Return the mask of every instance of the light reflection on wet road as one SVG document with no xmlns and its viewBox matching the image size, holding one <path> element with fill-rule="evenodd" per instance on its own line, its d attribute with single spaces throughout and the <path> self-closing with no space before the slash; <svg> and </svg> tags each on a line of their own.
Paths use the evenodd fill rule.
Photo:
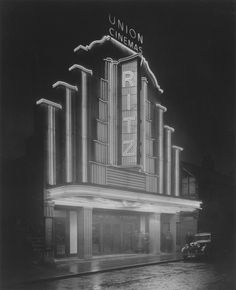
<svg viewBox="0 0 236 290">
<path fill-rule="evenodd" d="M 73 289 L 92 290 L 101 290 L 105 289 L 114 290 L 160 290 L 198 290 L 233 290 L 230 272 L 232 273 L 232 269 L 228 266 L 221 264 L 216 265 L 204 263 L 180 262 L 163 264 L 138 268 L 132 268 L 127 270 L 123 270 L 91 275 L 87 276 L 76 277 L 68 279 L 60 280 L 37 284 L 33 284 L 17 289 L 34 290 L 69 290 Z"/>
</svg>

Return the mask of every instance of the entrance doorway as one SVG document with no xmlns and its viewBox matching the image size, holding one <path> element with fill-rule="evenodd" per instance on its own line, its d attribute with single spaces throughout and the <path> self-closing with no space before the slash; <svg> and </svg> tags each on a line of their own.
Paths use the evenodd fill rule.
<svg viewBox="0 0 236 290">
<path fill-rule="evenodd" d="M 67 256 L 68 250 L 67 250 L 66 231 L 66 215 L 65 217 L 61 216 L 62 217 L 55 217 L 54 220 L 54 228 L 55 252 L 55 256 L 58 257 L 58 258 Z"/>
<path fill-rule="evenodd" d="M 96 211 L 93 215 L 93 255 L 100 255 L 122 253 L 132 253 L 137 252 L 137 235 L 140 223 L 140 216 L 132 214 L 117 213 L 102 212 Z"/>
<path fill-rule="evenodd" d="M 170 223 L 166 221 L 162 223 L 161 224 L 161 251 L 164 252 L 168 252 L 168 242 L 167 240 L 168 234 L 170 230 Z"/>
<path fill-rule="evenodd" d="M 177 227 L 177 223 L 176 214 L 163 214 L 165 213 L 161 214 L 161 251 L 171 253 L 176 251 L 176 242 L 177 234 L 179 234 Z"/>
<path fill-rule="evenodd" d="M 77 211 L 73 210 L 69 210 L 57 209 L 54 212 L 54 251 L 55 257 L 60 258 L 76 255 L 77 255 L 78 251 L 78 242 L 77 215 Z"/>
</svg>

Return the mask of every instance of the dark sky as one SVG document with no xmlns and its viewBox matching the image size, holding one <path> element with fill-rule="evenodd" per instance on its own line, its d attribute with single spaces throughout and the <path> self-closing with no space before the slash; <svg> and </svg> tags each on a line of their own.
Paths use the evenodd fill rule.
<svg viewBox="0 0 236 290">
<path fill-rule="evenodd" d="M 55 1 L 5 1 L 1 1 L 1 40 L 0 44 L 1 54 L 1 89 L 2 137 L 2 153 L 5 158 L 13 159 L 23 156 L 25 152 L 25 143 L 30 136 L 34 134 L 34 125 L 33 112 L 36 100 L 42 97 L 49 98 L 56 93 L 50 86 L 59 79 L 69 81 L 68 67 L 77 61 L 73 49 L 80 44 L 88 44 L 95 39 L 99 39 L 104 35 L 109 33 L 108 13 L 114 15 L 143 34 L 144 38 L 143 52 L 164 91 L 162 98 L 162 104 L 168 107 L 168 111 L 165 115 L 167 124 L 175 127 L 174 143 L 185 148 L 182 154 L 183 160 L 200 164 L 204 155 L 210 154 L 214 160 L 217 170 L 228 174 L 233 171 L 234 141 L 235 45 L 235 8 L 233 2 L 225 1 L 112 1 L 108 2 Z"/>
</svg>

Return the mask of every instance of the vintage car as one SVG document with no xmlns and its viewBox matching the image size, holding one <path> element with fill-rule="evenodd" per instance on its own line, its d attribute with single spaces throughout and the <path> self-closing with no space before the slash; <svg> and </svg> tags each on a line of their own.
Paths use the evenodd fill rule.
<svg viewBox="0 0 236 290">
<path fill-rule="evenodd" d="M 188 243 L 181 249 L 182 255 L 184 260 L 194 258 L 209 258 L 211 254 L 211 241 L 212 241 L 211 237 L 211 233 L 198 233 L 193 236 L 193 241 L 189 243 Z"/>
</svg>

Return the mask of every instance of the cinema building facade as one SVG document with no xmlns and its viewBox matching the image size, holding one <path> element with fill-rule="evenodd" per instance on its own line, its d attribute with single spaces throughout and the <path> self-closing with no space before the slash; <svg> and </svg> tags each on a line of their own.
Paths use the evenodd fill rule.
<svg viewBox="0 0 236 290">
<path fill-rule="evenodd" d="M 200 201 L 181 196 L 180 183 L 180 154 L 183 149 L 172 143 L 172 136 L 176 130 L 163 122 L 167 110 L 161 103 L 161 89 L 145 58 L 110 36 L 106 36 L 86 46 L 79 45 L 75 50 L 75 63 L 69 67 L 68 76 L 71 82 L 59 81 L 53 84 L 54 98 L 37 100 L 38 109 L 45 113 L 47 124 L 45 132 L 45 177 L 44 200 L 45 240 L 46 256 L 55 259 L 70 257 L 85 259 L 100 255 L 127 254 L 159 254 L 163 252 L 175 252 L 183 241 L 187 230 L 197 231 L 197 212 L 200 207 Z M 171 246 L 167 248 L 166 241 L 167 234 L 171 239 Z"/>
</svg>

